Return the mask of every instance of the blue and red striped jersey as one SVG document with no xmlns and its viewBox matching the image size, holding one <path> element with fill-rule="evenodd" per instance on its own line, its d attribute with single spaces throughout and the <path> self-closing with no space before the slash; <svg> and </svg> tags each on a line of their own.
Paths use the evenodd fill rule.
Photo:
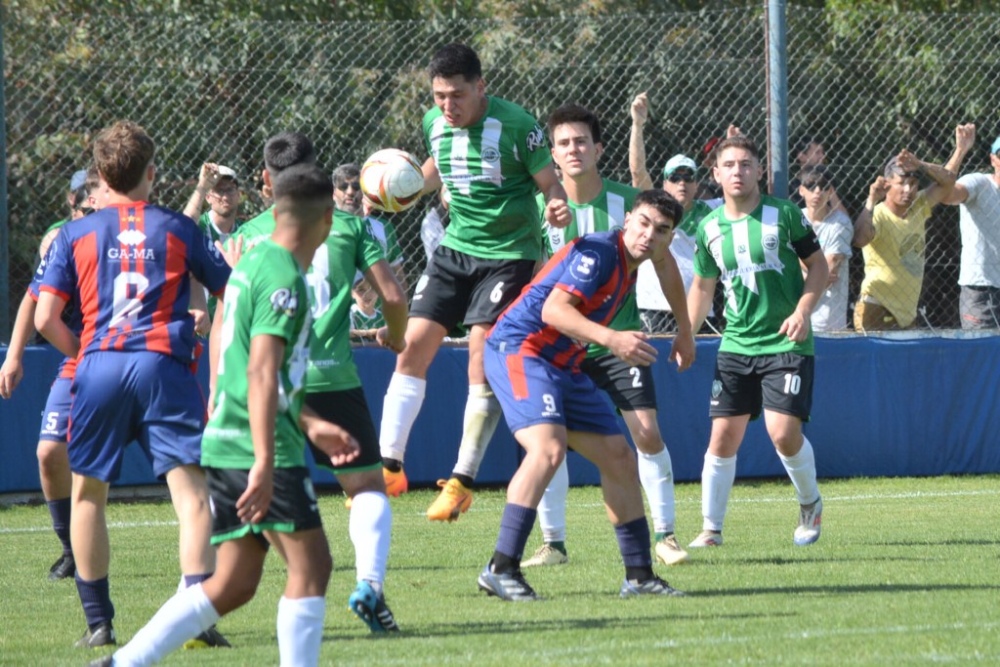
<svg viewBox="0 0 1000 667">
<path fill-rule="evenodd" d="M 186 364 L 194 360 L 196 347 L 193 317 L 188 313 L 191 273 L 214 295 L 221 295 L 231 271 L 223 258 L 193 220 L 175 211 L 141 202 L 106 207 L 62 228 L 50 248 L 40 290 L 55 294 L 68 302 L 76 296 L 79 300 L 83 324 L 80 356 L 99 350 L 122 351 L 152 351 L 172 356 Z"/>
<path fill-rule="evenodd" d="M 563 334 L 542 320 L 542 308 L 552 289 L 560 289 L 581 298 L 578 310 L 589 319 L 606 326 L 611 320 L 636 280 L 636 273 L 628 270 L 621 230 L 589 234 L 575 239 L 552 257 L 519 296 L 502 314 L 487 336 L 492 344 L 502 344 L 507 352 L 518 351 L 522 354 L 544 358 L 561 368 L 576 368 L 585 355 L 586 345 Z"/>
</svg>

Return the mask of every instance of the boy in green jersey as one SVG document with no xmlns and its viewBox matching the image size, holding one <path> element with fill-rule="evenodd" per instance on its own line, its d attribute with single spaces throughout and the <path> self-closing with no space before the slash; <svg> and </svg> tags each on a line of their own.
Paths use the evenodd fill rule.
<svg viewBox="0 0 1000 667">
<path fill-rule="evenodd" d="M 814 231 L 795 204 L 760 193 L 759 182 L 762 172 L 755 143 L 739 134 L 720 141 L 713 175 L 723 188 L 724 203 L 701 221 L 696 235 L 695 276 L 687 301 L 693 330 L 699 329 L 709 311 L 716 282 L 721 278 L 725 287 L 725 314 L 727 325 L 719 350 L 710 401 L 711 433 L 702 474 L 703 532 L 691 543 L 691 547 L 720 546 L 727 501 L 735 478 L 736 456 L 750 419 L 758 417 L 763 406 L 767 430 L 796 491 L 801 510 L 793 542 L 801 547 L 819 539 L 822 504 L 817 484 L 813 448 L 801 430 L 810 413 L 814 372 L 813 341 L 809 318 L 827 283 L 827 265 Z M 807 268 L 804 280 L 799 261 Z"/>
<path fill-rule="evenodd" d="M 590 345 L 581 368 L 610 398 L 623 417 L 638 451 L 639 479 L 649 501 L 656 537 L 655 551 L 658 559 L 667 564 L 681 563 L 687 556 L 674 537 L 675 510 L 672 463 L 658 427 L 656 395 L 651 366 L 631 366 L 613 355 L 606 347 Z M 547 124 L 553 160 L 559 167 L 573 221 L 565 229 L 542 225 L 549 257 L 579 236 L 623 227 L 639 190 L 601 177 L 597 164 L 604 150 L 600 121 L 594 113 L 577 104 L 560 106 L 550 114 Z M 522 563 L 523 567 L 567 563 L 565 510 L 569 484 L 569 476 L 564 458 L 538 505 L 539 521 L 544 543 L 531 558 Z M 670 359 L 678 358 L 680 371 L 686 369 L 694 360 L 694 341 L 689 330 L 683 283 L 672 256 L 666 252 L 653 271 L 654 278 L 683 317 L 684 327 L 673 343 Z M 634 290 L 627 295 L 608 327 L 620 331 L 639 331 L 641 327 Z M 670 198 L 666 198 L 672 203 L 674 219 L 681 217 L 679 205 Z"/>
<path fill-rule="evenodd" d="M 556 176 L 540 125 L 526 110 L 512 103 L 486 94 L 481 64 L 475 51 L 462 44 L 448 44 L 433 54 L 429 70 L 435 106 L 424 115 L 423 130 L 430 158 L 423 165 L 426 193 L 446 185 L 450 194 L 450 226 L 418 284 L 410 308 L 405 350 L 400 355 L 386 394 L 381 425 L 380 442 L 389 494 L 397 495 L 407 489 L 402 467 L 409 435 L 425 397 L 427 371 L 444 337 L 459 323 L 469 328 L 469 387 L 458 466 L 449 481 L 440 480 L 442 498 L 428 510 L 428 519 L 451 522 L 470 507 L 479 451 L 487 447 L 501 415 L 499 404 L 486 382 L 482 359 L 486 334 L 501 313 L 531 279 L 542 249 L 536 191 L 541 191 L 546 200 L 545 219 L 557 228 L 571 222 L 564 192 Z"/>
<path fill-rule="evenodd" d="M 277 633 L 281 665 L 318 665 L 322 637 L 326 587 L 333 566 L 304 457 L 305 436 L 322 448 L 333 464 L 346 464 L 358 455 L 358 444 L 340 428 L 320 419 L 303 404 L 309 350 L 310 316 L 304 275 L 316 250 L 329 234 L 333 214 L 332 185 L 325 171 L 307 163 L 286 169 L 273 183 L 276 227 L 270 238 L 244 255 L 234 269 L 226 290 L 223 317 L 216 318 L 212 338 L 213 352 L 214 408 L 202 442 L 202 461 L 208 476 L 213 508 L 213 544 L 218 545 L 217 567 L 212 577 L 173 596 L 124 648 L 93 665 L 151 665 L 255 596 L 270 543 L 288 565 L 286 588 L 278 606 Z"/>
</svg>

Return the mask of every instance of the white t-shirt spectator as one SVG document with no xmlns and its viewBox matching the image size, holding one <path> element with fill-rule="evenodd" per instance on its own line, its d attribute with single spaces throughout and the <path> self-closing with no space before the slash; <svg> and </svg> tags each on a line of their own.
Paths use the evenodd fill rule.
<svg viewBox="0 0 1000 667">
<path fill-rule="evenodd" d="M 978 173 L 961 177 L 957 182 L 966 188 L 969 196 L 960 207 L 960 229 L 962 246 L 960 263 L 959 286 L 1000 287 L 1000 187 L 991 175 Z"/>
<path fill-rule="evenodd" d="M 845 256 L 840 266 L 837 280 L 824 291 L 811 316 L 811 324 L 814 331 L 831 331 L 842 330 L 847 327 L 848 283 L 848 262 L 852 254 L 851 242 L 853 235 L 853 225 L 848 215 L 838 208 L 833 211 L 822 221 L 810 221 L 813 229 L 817 236 L 824 255 L 840 254 Z M 803 216 L 807 218 L 806 209 L 802 209 Z"/>
</svg>

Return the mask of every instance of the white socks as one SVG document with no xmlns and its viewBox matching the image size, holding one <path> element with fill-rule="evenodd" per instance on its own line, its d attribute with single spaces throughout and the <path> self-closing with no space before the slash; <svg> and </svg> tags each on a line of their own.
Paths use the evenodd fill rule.
<svg viewBox="0 0 1000 667">
<path fill-rule="evenodd" d="M 457 463 L 452 471 L 457 474 L 466 475 L 475 479 L 487 448 L 499 422 L 502 412 L 500 405 L 488 384 L 470 385 L 463 423 L 463 435 L 459 450 Z"/>
<path fill-rule="evenodd" d="M 205 594 L 200 583 L 179 592 L 164 604 L 144 627 L 137 632 L 130 642 L 114 653 L 114 664 L 118 666 L 137 667 L 154 664 L 171 652 L 181 647 L 186 641 L 195 637 L 216 623 L 220 617 Z"/>
<path fill-rule="evenodd" d="M 674 485 L 671 456 L 665 446 L 660 453 L 650 455 L 637 450 L 639 477 L 649 503 L 655 533 L 673 533 L 675 525 L 675 504 Z"/>
<path fill-rule="evenodd" d="M 569 478 L 567 465 L 565 457 L 555 472 L 538 505 L 538 519 L 544 543 L 566 542 L 566 507 L 569 485 Z"/>
<path fill-rule="evenodd" d="M 380 448 L 382 457 L 403 461 L 410 432 L 421 408 L 425 396 L 426 380 L 394 372 L 388 386 L 384 401 L 380 430 Z"/>
<path fill-rule="evenodd" d="M 799 452 L 791 458 L 778 454 L 789 476 L 796 491 L 799 505 L 808 505 L 817 501 L 820 496 L 816 479 L 817 475 L 813 448 L 809 440 L 803 436 L 803 443 Z"/>
<path fill-rule="evenodd" d="M 356 572 L 358 581 L 368 581 L 379 594 L 385 577 L 391 538 L 392 514 L 389 502 L 385 494 L 374 492 L 364 492 L 355 495 L 352 500 L 349 522 L 349 533 L 356 553 Z"/>
<path fill-rule="evenodd" d="M 280 659 L 280 667 L 309 667 L 318 665 L 325 612 L 325 597 L 313 597 L 290 599 L 282 596 L 278 604 L 277 623 L 277 635 Z"/>
<path fill-rule="evenodd" d="M 737 456 L 723 458 L 705 453 L 702 475 L 702 496 L 703 530 L 722 531 L 729 496 L 735 480 Z"/>
</svg>

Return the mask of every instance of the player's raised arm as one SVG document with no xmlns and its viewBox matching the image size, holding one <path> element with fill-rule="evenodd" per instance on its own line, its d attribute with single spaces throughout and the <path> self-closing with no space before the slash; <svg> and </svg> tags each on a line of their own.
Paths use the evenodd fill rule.
<svg viewBox="0 0 1000 667">
<path fill-rule="evenodd" d="M 424 187 L 420 193 L 423 195 L 434 192 L 441 188 L 442 182 L 440 175 L 433 157 L 428 157 L 423 164 L 421 169 L 424 179 Z"/>
<path fill-rule="evenodd" d="M 642 91 L 633 101 L 630 109 L 632 121 L 629 146 L 629 166 L 632 178 L 632 186 L 641 189 L 649 189 L 653 187 L 653 182 L 646 166 L 646 154 L 644 140 L 644 126 L 648 117 L 649 112 L 647 93 Z"/>
</svg>

